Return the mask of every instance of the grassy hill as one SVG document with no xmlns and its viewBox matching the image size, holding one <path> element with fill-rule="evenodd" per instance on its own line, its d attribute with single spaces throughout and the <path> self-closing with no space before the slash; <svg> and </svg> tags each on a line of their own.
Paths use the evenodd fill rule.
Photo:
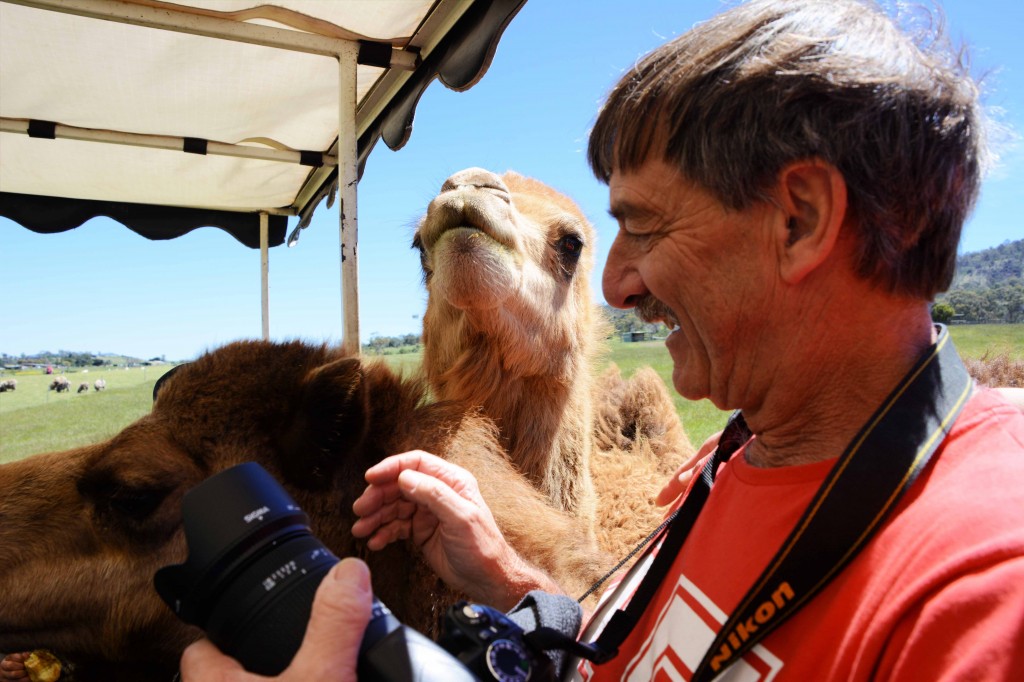
<svg viewBox="0 0 1024 682">
<path fill-rule="evenodd" d="M 153 385 L 172 365 L 168 364 L 157 367 L 107 368 L 65 372 L 72 389 L 60 394 L 48 388 L 54 377 L 37 370 L 12 373 L 7 371 L 2 378 L 16 378 L 17 390 L 0 393 L 0 463 L 36 453 L 66 449 L 104 440 L 148 412 L 151 406 Z M 99 392 L 92 389 L 78 394 L 77 389 L 81 383 L 93 384 L 99 377 L 105 380 L 108 388 Z"/>
<path fill-rule="evenodd" d="M 987 322 L 1024 323 L 1024 240 L 1018 240 L 978 252 L 961 255 L 957 262 L 957 271 L 951 289 L 937 298 L 937 302 L 949 305 L 953 310 L 952 321 L 970 323 Z"/>
<path fill-rule="evenodd" d="M 974 289 L 983 289 L 1003 285 L 1015 280 L 1024 282 L 1024 239 L 1011 242 L 1007 241 L 996 247 L 962 255 L 957 260 L 957 270 L 951 290 Z"/>
</svg>

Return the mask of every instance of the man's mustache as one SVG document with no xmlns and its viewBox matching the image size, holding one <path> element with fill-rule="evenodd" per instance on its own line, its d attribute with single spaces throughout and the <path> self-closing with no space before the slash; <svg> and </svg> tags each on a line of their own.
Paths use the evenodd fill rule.
<svg viewBox="0 0 1024 682">
<path fill-rule="evenodd" d="M 667 326 L 673 327 L 678 325 L 678 319 L 670 307 L 652 295 L 648 294 L 641 299 L 634 308 L 636 316 L 647 323 L 665 322 Z"/>
</svg>

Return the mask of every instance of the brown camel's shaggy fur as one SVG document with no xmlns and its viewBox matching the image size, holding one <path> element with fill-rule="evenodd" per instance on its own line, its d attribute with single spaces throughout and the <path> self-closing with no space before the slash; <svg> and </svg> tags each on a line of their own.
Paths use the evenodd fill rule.
<svg viewBox="0 0 1024 682">
<path fill-rule="evenodd" d="M 594 364 L 610 328 L 594 302 L 589 282 L 596 233 L 576 204 L 544 183 L 510 172 L 501 176 L 473 167 L 449 177 L 421 220 L 413 243 L 420 251 L 429 301 L 423 322 L 424 371 L 437 397 L 478 408 L 495 421 L 512 460 L 555 503 L 593 525 L 602 548 L 620 557 L 657 525 L 664 512 L 652 502 L 664 481 L 693 452 L 663 381 L 650 369 L 624 381 L 616 367 L 594 380 Z"/>
<path fill-rule="evenodd" d="M 617 556 L 623 556 L 659 524 L 666 509 L 655 504 L 656 495 L 681 464 L 691 457 L 694 450 L 678 418 L 675 406 L 660 376 L 650 367 L 638 368 L 628 380 L 623 379 L 618 367 L 612 364 L 596 383 L 595 445 L 592 462 L 595 486 L 599 501 L 597 535 L 598 545 Z"/>
<path fill-rule="evenodd" d="M 228 345 L 176 370 L 161 386 L 151 412 L 106 442 L 63 452 L 39 455 L 0 468 L 0 652 L 49 648 L 78 662 L 78 679 L 169 679 L 183 647 L 199 633 L 179 622 L 157 596 L 151 581 L 159 567 L 185 560 L 186 549 L 181 528 L 180 500 L 186 490 L 213 473 L 245 461 L 256 461 L 279 479 L 311 519 L 313 532 L 338 556 L 359 555 L 370 563 L 375 591 L 403 622 L 423 632 L 433 632 L 439 612 L 455 599 L 405 544 L 393 545 L 380 553 L 369 553 L 350 535 L 352 502 L 364 489 L 363 471 L 385 456 L 418 447 L 431 450 L 473 471 L 507 539 L 528 559 L 551 573 L 573 593 L 580 594 L 613 560 L 593 550 L 577 520 L 556 509 L 514 470 L 497 442 L 492 422 L 453 403 L 425 404 L 422 384 L 396 376 L 384 365 L 368 364 L 324 347 L 298 343 L 242 342 Z"/>
</svg>

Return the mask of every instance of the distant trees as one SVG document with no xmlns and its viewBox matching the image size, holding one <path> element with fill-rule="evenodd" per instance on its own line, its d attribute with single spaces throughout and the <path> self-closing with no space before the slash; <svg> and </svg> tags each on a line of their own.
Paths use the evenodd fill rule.
<svg viewBox="0 0 1024 682">
<path fill-rule="evenodd" d="M 957 269 L 951 290 L 966 289 L 984 289 L 1009 283 L 1015 280 L 1020 281 L 1024 276 L 1024 239 L 1011 242 L 1007 241 L 997 247 L 962 255 L 957 260 Z"/>
<path fill-rule="evenodd" d="M 38 362 L 42 364 L 49 364 L 70 367 L 80 367 L 101 366 L 108 363 L 105 359 L 88 352 L 80 352 L 64 350 L 60 350 L 53 354 L 40 354 L 37 358 Z"/>
<path fill-rule="evenodd" d="M 0 363 L 7 365 L 50 365 L 56 367 L 77 368 L 110 366 L 115 362 L 124 363 L 138 360 L 115 356 L 106 356 L 89 352 L 61 350 L 56 352 L 48 351 L 42 351 L 32 354 L 23 353 L 17 356 L 0 353 Z"/>
<path fill-rule="evenodd" d="M 953 321 L 974 322 L 1024 323 L 1024 281 L 1015 278 L 1005 283 L 991 287 L 952 290 L 938 298 L 937 304 L 944 303 L 954 310 Z"/>
<path fill-rule="evenodd" d="M 946 303 L 940 302 L 933 305 L 931 312 L 933 321 L 945 324 L 949 324 L 954 316 L 955 312 L 953 307 Z"/>
<path fill-rule="evenodd" d="M 371 336 L 368 344 L 364 344 L 363 349 L 368 352 L 370 351 L 378 355 L 386 353 L 390 349 L 397 349 L 398 353 L 413 352 L 418 350 L 421 343 L 421 335 L 410 333 L 405 335 L 395 336 L 383 336 L 375 335 Z"/>
<path fill-rule="evenodd" d="M 932 316 L 941 303 L 953 308 L 952 322 L 1024 323 L 1024 239 L 1013 242 L 1006 242 L 997 247 L 960 256 L 957 260 L 957 269 L 953 284 L 949 291 L 937 297 Z"/>
<path fill-rule="evenodd" d="M 619 309 L 604 305 L 604 312 L 611 322 L 615 335 L 636 331 L 646 331 L 656 336 L 666 336 L 669 330 L 663 323 L 646 323 L 638 317 L 633 309 Z"/>
</svg>

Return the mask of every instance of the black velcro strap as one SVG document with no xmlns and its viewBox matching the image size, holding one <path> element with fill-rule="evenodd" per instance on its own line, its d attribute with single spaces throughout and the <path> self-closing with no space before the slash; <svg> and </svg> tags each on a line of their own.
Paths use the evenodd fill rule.
<svg viewBox="0 0 1024 682">
<path fill-rule="evenodd" d="M 207 151 L 208 141 L 202 138 L 186 137 L 183 140 L 183 151 L 187 153 L 206 155 Z"/>
<path fill-rule="evenodd" d="M 391 59 L 392 47 L 390 43 L 360 40 L 357 58 L 357 64 L 362 65 L 386 68 L 390 67 Z"/>
<path fill-rule="evenodd" d="M 34 119 L 30 119 L 28 125 L 28 136 L 33 138 L 56 139 L 56 134 L 55 129 L 57 124 L 54 122 Z"/>
<path fill-rule="evenodd" d="M 300 150 L 300 165 L 316 167 L 319 167 L 323 165 L 323 155 L 321 152 L 305 150 Z"/>
</svg>

